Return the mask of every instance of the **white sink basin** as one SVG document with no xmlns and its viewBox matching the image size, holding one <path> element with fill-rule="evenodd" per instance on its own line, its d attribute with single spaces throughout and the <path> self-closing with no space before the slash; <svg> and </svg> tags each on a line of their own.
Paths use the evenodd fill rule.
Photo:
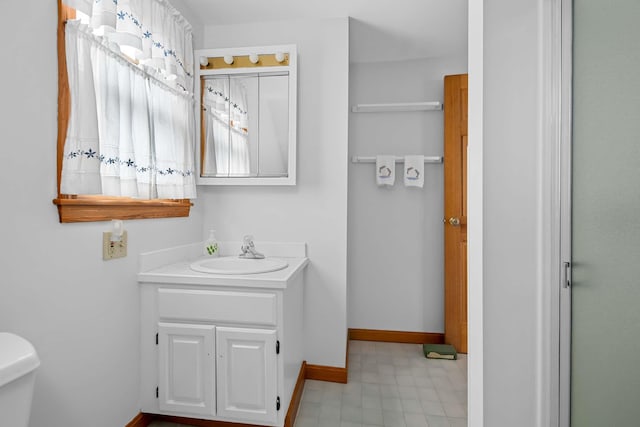
<svg viewBox="0 0 640 427">
<path fill-rule="evenodd" d="M 225 274 L 232 275 L 255 274 L 277 271 L 286 268 L 289 263 L 285 260 L 277 258 L 251 259 L 240 258 L 236 256 L 228 256 L 226 257 L 219 257 L 202 259 L 191 264 L 190 268 L 195 271 L 213 274 Z"/>
</svg>

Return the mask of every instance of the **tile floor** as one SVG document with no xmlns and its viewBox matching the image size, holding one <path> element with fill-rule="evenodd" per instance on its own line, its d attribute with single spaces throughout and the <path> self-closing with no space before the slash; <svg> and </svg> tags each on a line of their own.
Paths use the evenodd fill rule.
<svg viewBox="0 0 640 427">
<path fill-rule="evenodd" d="M 301 406 L 294 427 L 365 427 L 374 426 L 397 427 L 453 427 L 466 426 L 467 361 L 465 355 L 461 355 L 457 361 L 425 359 L 421 345 L 354 341 L 349 342 L 349 384 L 338 384 L 306 380 Z"/>
<path fill-rule="evenodd" d="M 457 361 L 425 359 L 421 345 L 371 342 L 363 341 L 351 341 L 349 345 L 349 384 L 339 384 L 310 380 L 306 380 L 301 404 L 294 427 L 463 427 L 467 425 L 467 355 L 460 355 Z M 153 423 L 150 427 L 182 427 L 172 423 Z"/>
</svg>

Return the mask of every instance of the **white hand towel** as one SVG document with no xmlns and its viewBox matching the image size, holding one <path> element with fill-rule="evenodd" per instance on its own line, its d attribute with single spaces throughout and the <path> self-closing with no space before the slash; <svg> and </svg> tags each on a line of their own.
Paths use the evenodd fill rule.
<svg viewBox="0 0 640 427">
<path fill-rule="evenodd" d="M 404 170 L 404 182 L 405 186 L 409 186 L 418 187 L 422 188 L 424 184 L 424 155 L 405 155 Z"/>
<path fill-rule="evenodd" d="M 395 156 L 387 155 L 377 155 L 376 158 L 376 181 L 379 186 L 393 186 L 395 181 Z"/>
</svg>

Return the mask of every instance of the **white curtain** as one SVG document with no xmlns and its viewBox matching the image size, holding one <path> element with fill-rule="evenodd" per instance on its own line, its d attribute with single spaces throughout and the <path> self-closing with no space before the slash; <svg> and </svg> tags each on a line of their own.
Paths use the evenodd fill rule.
<svg viewBox="0 0 640 427">
<path fill-rule="evenodd" d="M 246 176 L 250 174 L 249 132 L 249 112 L 247 96 L 247 89 L 241 79 L 230 78 L 230 85 L 231 101 L 229 110 L 230 120 L 229 125 L 231 130 L 229 170 L 230 176 Z"/>
<path fill-rule="evenodd" d="M 206 110 L 205 117 L 205 129 L 207 140 L 206 149 L 204 157 L 204 169 L 206 173 L 218 176 L 250 176 L 249 128 L 247 93 L 247 89 L 239 79 L 217 78 L 207 80 L 203 102 Z"/>
<path fill-rule="evenodd" d="M 228 92 L 229 78 L 217 78 L 215 79 L 207 80 L 203 97 L 206 142 L 204 155 L 203 170 L 206 175 L 223 176 L 228 176 L 229 141 L 228 112 L 229 99 L 223 95 Z"/>
<path fill-rule="evenodd" d="M 194 125 L 192 108 L 193 96 L 182 84 L 176 86 L 178 69 L 171 69 L 177 73 L 172 78 L 165 68 L 160 69 L 149 66 L 137 66 L 122 56 L 123 45 L 116 45 L 114 35 L 126 35 L 119 40 L 134 40 L 135 27 L 117 26 L 116 31 L 106 31 L 104 37 L 97 36 L 95 31 L 76 21 L 66 23 L 67 62 L 71 96 L 71 112 L 64 152 L 61 188 L 62 194 L 97 194 L 148 199 L 153 198 L 196 198 L 193 157 Z M 118 16 L 126 18 L 140 2 L 118 0 Z M 176 11 L 172 9 L 164 20 L 174 20 Z M 165 5 L 169 3 L 156 0 L 147 0 L 149 4 Z M 141 42 L 137 47 L 137 55 L 142 56 L 143 47 Z M 182 83 L 188 84 L 185 77 L 193 71 L 185 71 Z M 114 0 L 101 0 L 93 3 L 110 2 Z M 178 23 L 185 21 L 180 15 Z M 109 20 L 101 19 L 101 25 Z"/>
<path fill-rule="evenodd" d="M 150 89 L 150 100 L 151 120 L 154 126 L 155 144 L 155 163 L 157 198 L 175 198 L 171 195 L 178 193 L 187 194 L 182 198 L 195 198 L 195 183 L 193 171 L 193 155 L 192 144 L 175 144 L 177 140 L 184 139 L 193 140 L 194 119 L 191 101 L 164 90 L 157 85 L 151 84 Z M 186 164 L 191 164 L 190 168 L 186 168 Z M 190 193 L 187 189 L 193 189 Z"/>
<path fill-rule="evenodd" d="M 97 115 L 95 106 L 96 102 L 91 61 L 91 50 L 92 42 L 89 34 L 77 30 L 78 23 L 68 22 L 67 27 L 67 32 L 65 36 L 67 64 L 71 103 L 67 134 L 63 154 L 63 161 L 60 192 L 64 194 L 95 194 L 101 192 L 100 162 L 98 158 L 99 144 Z"/>
</svg>

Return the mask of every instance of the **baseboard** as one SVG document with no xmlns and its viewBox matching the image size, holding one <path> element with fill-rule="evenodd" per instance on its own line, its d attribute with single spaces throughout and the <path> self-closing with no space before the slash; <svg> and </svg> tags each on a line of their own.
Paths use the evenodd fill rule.
<svg viewBox="0 0 640 427">
<path fill-rule="evenodd" d="M 313 365 L 307 364 L 305 378 L 308 379 L 323 381 L 341 383 L 346 384 L 348 376 L 347 372 L 347 368 L 343 368 L 328 366 L 317 365 Z"/>
<path fill-rule="evenodd" d="M 423 344 L 427 343 L 432 344 L 439 344 L 444 343 L 444 334 L 440 333 L 418 332 L 391 331 L 387 330 L 360 329 L 349 329 L 349 339 L 353 340 L 387 342 Z"/>
<path fill-rule="evenodd" d="M 138 413 L 125 427 L 146 427 L 150 424 L 153 419 L 152 418 L 149 414 L 142 413 Z"/>
<path fill-rule="evenodd" d="M 207 420 L 192 418 L 182 417 L 163 415 L 153 415 L 153 421 L 163 421 L 198 427 L 267 427 L 265 426 L 259 426 L 251 424 L 237 423 L 228 422 L 211 420 Z"/>
<path fill-rule="evenodd" d="M 295 420 L 298 412 L 299 406 L 301 402 L 305 381 L 306 375 L 306 369 L 307 365 L 305 360 L 302 363 L 293 393 L 286 416 L 285 417 L 284 427 L 294 427 Z"/>
</svg>

